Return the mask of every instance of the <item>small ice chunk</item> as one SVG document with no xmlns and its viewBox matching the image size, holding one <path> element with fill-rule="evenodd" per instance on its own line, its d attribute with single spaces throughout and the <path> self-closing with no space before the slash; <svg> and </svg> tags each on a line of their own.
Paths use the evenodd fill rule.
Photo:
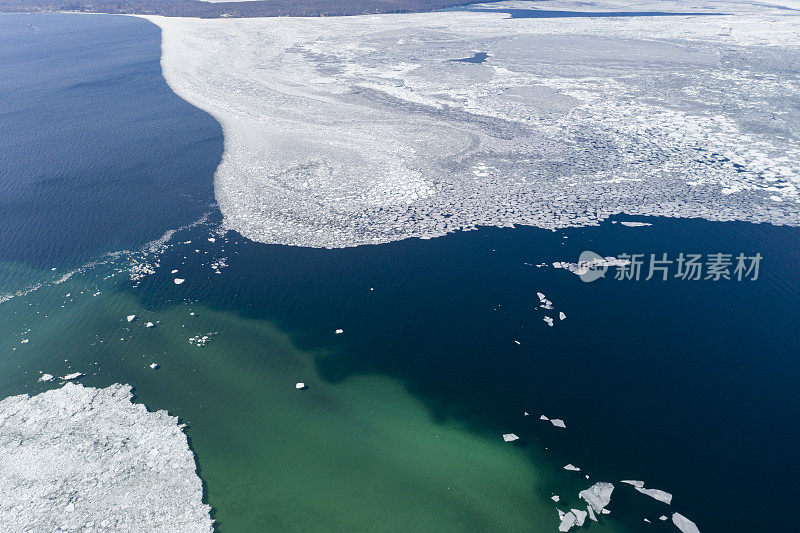
<svg viewBox="0 0 800 533">
<path fill-rule="evenodd" d="M 611 495 L 614 489 L 613 484 L 606 482 L 598 482 L 579 493 L 579 497 L 585 500 L 593 509 L 597 513 L 603 513 L 605 507 L 610 501 Z"/>
<path fill-rule="evenodd" d="M 581 527 L 583 526 L 587 516 L 587 512 L 577 509 L 571 509 L 571 511 L 570 512 L 576 516 L 576 526 Z"/>
<path fill-rule="evenodd" d="M 216 239 L 213 237 L 209 237 L 208 240 L 209 242 L 214 243 Z"/>
<path fill-rule="evenodd" d="M 566 316 L 564 312 L 560 312 L 559 315 L 559 320 L 563 320 L 567 317 Z"/>
<path fill-rule="evenodd" d="M 631 221 L 621 221 L 620 224 L 627 227 L 641 227 L 652 226 L 652 224 L 650 223 Z"/>
<path fill-rule="evenodd" d="M 548 325 L 548 326 L 552 327 L 554 323 L 554 319 L 548 316 L 544 316 L 543 319 Z"/>
<path fill-rule="evenodd" d="M 515 344 L 519 345 L 521 344 L 520 341 L 516 340 L 514 340 Z"/>
<path fill-rule="evenodd" d="M 540 420 L 547 421 L 549 421 L 549 418 L 547 416 L 543 415 L 541 415 L 540 418 Z"/>
<path fill-rule="evenodd" d="M 571 528 L 575 526 L 577 522 L 577 517 L 571 512 L 569 512 L 564 514 L 561 520 L 559 527 L 559 532 L 568 532 Z"/>
<path fill-rule="evenodd" d="M 565 465 L 563 468 L 565 470 L 577 472 L 581 471 L 580 470 L 580 468 L 575 466 L 570 463 L 570 464 Z"/>
<path fill-rule="evenodd" d="M 295 386 L 297 390 L 303 390 L 307 388 L 305 383 L 303 382 L 297 382 Z"/>
<path fill-rule="evenodd" d="M 154 370 L 158 368 L 159 368 L 159 366 L 158 364 L 154 362 L 149 365 L 150 368 Z"/>
<path fill-rule="evenodd" d="M 545 296 L 543 293 L 539 292 L 537 292 L 537 295 L 541 303 L 545 301 Z"/>
<path fill-rule="evenodd" d="M 675 526 L 683 533 L 699 533 L 699 529 L 697 528 L 696 524 L 681 514 L 676 512 L 672 516 L 672 521 Z"/>
<path fill-rule="evenodd" d="M 185 279 L 180 278 L 176 278 L 175 277 L 174 282 L 176 285 L 180 285 L 180 284 L 184 283 Z"/>
<path fill-rule="evenodd" d="M 669 518 L 665 515 L 661 515 L 659 518 L 660 521 L 667 521 L 668 519 Z"/>
<path fill-rule="evenodd" d="M 566 428 L 566 426 L 563 420 L 559 419 L 551 419 L 550 421 L 553 425 L 553 426 L 561 428 Z"/>
<path fill-rule="evenodd" d="M 53 380 L 54 378 L 53 374 L 43 373 L 39 379 L 38 381 L 41 382 L 48 382 Z"/>
<path fill-rule="evenodd" d="M 146 328 L 151 328 L 155 326 L 156 325 L 152 322 L 147 322 L 146 324 Z"/>
<path fill-rule="evenodd" d="M 598 522 L 597 518 L 593 509 L 590 505 L 588 507 L 587 505 L 587 510 L 589 517 L 592 521 Z"/>
<path fill-rule="evenodd" d="M 84 376 L 84 374 L 80 372 L 76 372 L 74 373 L 68 374 L 62 377 L 61 379 L 65 381 L 74 380 Z"/>
<path fill-rule="evenodd" d="M 503 434 L 502 436 L 504 441 L 507 442 L 512 442 L 518 440 L 519 438 L 516 434 L 510 433 L 508 434 Z"/>
<path fill-rule="evenodd" d="M 659 501 L 667 504 L 671 504 L 672 496 L 671 494 L 661 490 L 657 489 L 647 489 L 643 487 L 636 487 L 636 490 L 643 494 L 647 495 Z"/>
<path fill-rule="evenodd" d="M 126 320 L 127 318 L 127 322 L 132 322 L 136 319 L 136 315 L 127 315 Z"/>
<path fill-rule="evenodd" d="M 530 416 L 530 415 L 526 410 L 523 414 L 523 416 Z"/>
<path fill-rule="evenodd" d="M 555 495 L 551 496 L 551 498 L 554 502 L 558 503 L 560 499 L 561 498 L 557 495 Z"/>
<path fill-rule="evenodd" d="M 335 332 L 336 335 L 341 334 L 343 333 L 343 329 L 336 329 Z"/>
<path fill-rule="evenodd" d="M 174 269 L 170 272 L 173 274 L 174 274 L 178 273 L 178 269 Z"/>
<path fill-rule="evenodd" d="M 643 521 L 647 523 L 651 523 L 651 522 L 648 518 L 644 518 Z"/>
<path fill-rule="evenodd" d="M 621 483 L 623 483 L 631 485 L 638 488 L 640 487 L 644 487 L 644 481 L 634 480 L 621 480 Z"/>
<path fill-rule="evenodd" d="M 22 344 L 26 344 L 29 343 L 29 339 L 25 338 L 27 339 L 23 339 L 20 341 Z"/>
</svg>

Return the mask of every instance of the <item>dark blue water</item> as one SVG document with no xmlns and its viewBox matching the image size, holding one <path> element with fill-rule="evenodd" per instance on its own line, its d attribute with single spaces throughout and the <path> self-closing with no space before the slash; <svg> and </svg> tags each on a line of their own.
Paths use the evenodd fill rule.
<svg viewBox="0 0 800 533">
<path fill-rule="evenodd" d="M 782 527 L 783 518 L 771 510 L 793 506 L 792 486 L 800 477 L 800 328 L 799 231 L 792 227 L 658 218 L 650 228 L 628 228 L 612 223 L 554 233 L 533 228 L 483 229 L 427 241 L 409 240 L 385 245 L 339 250 L 320 250 L 261 245 L 241 239 L 227 246 L 231 262 L 222 282 L 210 272 L 173 290 L 168 272 L 149 279 L 133 292 L 154 309 L 180 303 L 188 290 L 204 304 L 277 323 L 301 348 L 323 354 L 316 363 L 325 379 L 336 382 L 358 374 L 384 374 L 397 379 L 426 404 L 435 420 L 453 420 L 475 431 L 497 434 L 510 426 L 525 441 L 550 448 L 554 464 L 578 463 L 597 480 L 639 479 L 674 494 L 673 508 L 696 521 L 703 531 L 759 531 Z M 574 261 L 585 248 L 607 255 L 626 253 L 739 253 L 764 255 L 757 281 L 620 281 L 604 279 L 588 284 L 566 271 L 532 266 L 539 262 Z M 614 518 L 636 529 L 643 516 L 655 517 L 671 509 L 620 485 L 613 498 Z M 538 306 L 537 290 L 546 295 L 568 318 L 549 329 Z M 569 431 L 556 434 L 537 420 L 541 412 L 566 419 Z M 331 325 L 343 328 L 347 334 L 331 343 Z M 183 251 L 164 257 L 165 265 L 181 262 Z M 520 427 L 520 414 L 524 409 L 534 414 Z"/>
<path fill-rule="evenodd" d="M 476 52 L 472 57 L 450 60 L 454 62 L 459 62 L 479 64 L 485 62 L 488 57 L 488 54 L 484 52 Z"/>
<path fill-rule="evenodd" d="M 102 252 L 137 247 L 168 230 L 197 220 L 214 202 L 212 177 L 222 153 L 222 132 L 215 120 L 175 95 L 162 78 L 160 67 L 160 29 L 147 21 L 130 17 L 71 15 L 0 15 L 0 215 L 0 261 L 17 261 L 33 267 L 72 266 Z"/>
</svg>

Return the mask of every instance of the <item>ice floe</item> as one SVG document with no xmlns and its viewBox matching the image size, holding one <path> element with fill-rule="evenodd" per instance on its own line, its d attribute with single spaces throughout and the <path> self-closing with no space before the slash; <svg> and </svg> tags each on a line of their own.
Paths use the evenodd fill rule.
<svg viewBox="0 0 800 533">
<path fill-rule="evenodd" d="M 75 372 L 62 376 L 61 378 L 62 380 L 67 381 L 75 380 L 84 376 L 84 374 L 80 372 Z"/>
<path fill-rule="evenodd" d="M 127 315 L 126 319 L 129 323 L 134 321 L 136 319 L 136 315 Z"/>
<path fill-rule="evenodd" d="M 559 419 L 550 419 L 551 424 L 556 427 L 561 428 L 566 428 L 565 422 L 563 420 Z"/>
<path fill-rule="evenodd" d="M 782 75 L 793 70 L 793 43 L 800 42 L 800 21 L 771 9 L 751 7 L 715 17 L 577 17 L 569 20 L 546 18 L 508 19 L 505 13 L 449 12 L 313 18 L 194 19 L 171 17 L 148 17 L 162 28 L 163 74 L 176 93 L 218 118 L 225 134 L 225 154 L 215 176 L 215 193 L 226 227 L 261 242 L 321 247 L 341 247 L 438 236 L 460 229 L 525 224 L 549 229 L 590 225 L 622 212 L 634 216 L 658 215 L 799 225 L 800 143 L 795 109 L 796 86 Z M 467 49 L 487 50 L 493 61 L 473 66 L 449 61 Z M 552 49 L 571 50 L 568 54 L 551 54 Z"/>
<path fill-rule="evenodd" d="M 502 437 L 505 443 L 506 442 L 512 442 L 518 440 L 519 440 L 519 438 L 516 434 L 510 433 L 506 434 L 503 434 Z"/>
<path fill-rule="evenodd" d="M 679 513 L 675 512 L 672 516 L 672 521 L 675 526 L 683 533 L 699 533 L 699 530 L 695 523 Z"/>
<path fill-rule="evenodd" d="M 587 489 L 584 490 L 579 493 L 579 497 L 587 502 L 591 507 L 595 513 L 606 514 L 603 512 L 610 501 L 611 495 L 614 489 L 613 484 L 606 482 L 597 482 Z"/>
<path fill-rule="evenodd" d="M 43 373 L 38 380 L 38 381 L 43 382 L 47 382 L 52 381 L 55 379 L 53 375 L 47 373 Z"/>
<path fill-rule="evenodd" d="M 174 284 L 179 285 L 185 282 L 185 279 L 181 278 L 176 278 L 172 281 L 174 281 Z"/>
<path fill-rule="evenodd" d="M 154 362 L 150 364 L 149 367 L 154 370 L 158 369 L 160 365 Z"/>
<path fill-rule="evenodd" d="M 0 418 L 3 422 L 3 437 L 0 441 L 0 531 L 182 531 L 194 533 L 211 533 L 213 524 L 209 506 L 204 504 L 202 483 L 196 472 L 195 460 L 178 420 L 164 411 L 150 412 L 141 404 L 132 404 L 131 386 L 118 384 L 102 389 L 89 388 L 69 382 L 61 388 L 48 391 L 35 396 L 22 395 L 6 398 L 0 402 Z"/>
<path fill-rule="evenodd" d="M 642 487 L 636 487 L 636 490 L 659 501 L 667 504 L 671 504 L 672 494 L 666 492 L 662 490 L 656 489 L 649 489 Z"/>
<path fill-rule="evenodd" d="M 580 470 L 580 468 L 575 466 L 571 464 L 568 464 L 563 467 L 564 470 L 572 471 L 577 472 L 581 471 Z"/>
<path fill-rule="evenodd" d="M 295 384 L 295 388 L 298 390 L 303 390 L 307 388 L 306 384 L 303 382 L 298 382 Z"/>
</svg>

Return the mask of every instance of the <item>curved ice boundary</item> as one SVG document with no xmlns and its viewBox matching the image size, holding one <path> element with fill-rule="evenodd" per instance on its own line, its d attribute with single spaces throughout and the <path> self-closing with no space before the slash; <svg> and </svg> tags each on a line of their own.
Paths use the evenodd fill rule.
<svg viewBox="0 0 800 533">
<path fill-rule="evenodd" d="M 69 383 L 62 387 L 33 396 L 21 395 L 7 398 L 0 402 L 0 531 L 69 531 L 78 530 L 211 532 L 210 506 L 202 503 L 203 489 L 196 471 L 194 458 L 178 420 L 164 411 L 150 412 L 141 404 L 132 404 L 131 386 L 116 384 L 102 390 Z"/>
<path fill-rule="evenodd" d="M 552 229 L 595 224 L 613 214 L 676 216 L 800 225 L 800 117 L 793 108 L 800 95 L 800 77 L 795 59 L 800 51 L 800 18 L 796 12 L 749 8 L 735 15 L 556 19 L 507 19 L 503 13 L 452 12 L 348 17 L 209 20 L 147 17 L 162 28 L 162 69 L 175 92 L 220 120 L 225 136 L 225 152 L 215 177 L 215 194 L 227 226 L 256 241 L 316 247 L 343 247 L 416 237 L 427 238 L 480 225 L 503 226 L 522 224 Z M 482 64 L 449 61 L 478 50 L 489 54 Z"/>
</svg>

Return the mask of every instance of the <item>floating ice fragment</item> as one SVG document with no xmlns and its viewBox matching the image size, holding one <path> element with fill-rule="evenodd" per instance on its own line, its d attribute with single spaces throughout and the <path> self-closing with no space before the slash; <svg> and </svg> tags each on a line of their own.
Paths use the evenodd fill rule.
<svg viewBox="0 0 800 533">
<path fill-rule="evenodd" d="M 577 472 L 580 471 L 580 468 L 575 466 L 570 463 L 570 464 L 565 465 L 563 468 L 565 470 Z"/>
<path fill-rule="evenodd" d="M 516 340 L 514 340 L 515 344 L 519 345 L 521 344 L 520 341 Z"/>
<path fill-rule="evenodd" d="M 614 488 L 613 484 L 606 482 L 598 482 L 579 493 L 579 497 L 585 500 L 592 508 L 597 513 L 603 513 L 605 507 L 610 502 L 610 498 Z"/>
<path fill-rule="evenodd" d="M 216 239 L 213 237 L 209 237 L 208 240 L 209 242 L 214 243 Z"/>
<path fill-rule="evenodd" d="M 548 326 L 553 327 L 554 322 L 553 318 L 552 318 L 548 316 L 544 316 L 543 319 L 548 325 Z"/>
<path fill-rule="evenodd" d="M 661 515 L 659 518 L 660 521 L 667 521 L 668 519 L 669 518 L 665 515 Z"/>
<path fill-rule="evenodd" d="M 621 224 L 628 227 L 641 227 L 652 226 L 652 223 L 648 223 L 631 221 L 623 221 L 619 223 Z"/>
<path fill-rule="evenodd" d="M 648 518 L 644 518 L 643 521 L 647 523 L 651 523 L 651 522 Z"/>
<path fill-rule="evenodd" d="M 516 434 L 510 433 L 508 434 L 503 434 L 502 436 L 504 441 L 507 442 L 512 442 L 518 440 L 519 438 Z"/>
<path fill-rule="evenodd" d="M 23 344 L 25 344 L 29 343 L 29 339 L 25 338 L 27 339 L 22 339 L 21 342 Z"/>
<path fill-rule="evenodd" d="M 563 514 L 559 528 L 559 532 L 568 532 L 571 528 L 575 526 L 577 521 L 577 517 L 570 512 Z"/>
<path fill-rule="evenodd" d="M 528 416 L 530 415 L 526 410 L 523 414 L 523 416 Z"/>
<path fill-rule="evenodd" d="M 177 273 L 178 271 L 178 269 L 174 269 L 170 272 L 173 274 Z"/>
<path fill-rule="evenodd" d="M 553 426 L 561 428 L 566 428 L 566 426 L 563 420 L 559 419 L 551 419 L 550 421 L 553 425 Z"/>
<path fill-rule="evenodd" d="M 621 480 L 621 483 L 623 483 L 631 485 L 638 488 L 640 487 L 644 487 L 644 481 L 634 480 Z"/>
<path fill-rule="evenodd" d="M 681 514 L 676 512 L 672 516 L 672 521 L 675 526 L 683 533 L 699 533 L 699 529 L 697 528 L 696 524 Z"/>
<path fill-rule="evenodd" d="M 545 296 L 543 293 L 539 292 L 537 292 L 537 295 L 541 303 L 545 301 Z"/>
<path fill-rule="evenodd" d="M 61 379 L 65 381 L 68 381 L 77 379 L 83 376 L 84 374 L 80 372 L 76 372 L 74 373 L 68 374 L 62 377 Z"/>
<path fill-rule="evenodd" d="M 555 495 L 551 496 L 551 498 L 554 502 L 558 503 L 560 499 L 561 498 L 557 495 Z"/>
<path fill-rule="evenodd" d="M 547 421 L 549 421 L 549 418 L 547 416 L 543 415 L 541 415 L 540 418 L 540 420 Z"/>
<path fill-rule="evenodd" d="M 158 368 L 159 368 L 159 366 L 158 364 L 154 362 L 149 365 L 150 368 L 154 370 Z"/>
<path fill-rule="evenodd" d="M 180 285 L 180 284 L 184 283 L 185 279 L 180 278 L 176 278 L 175 277 L 174 282 L 176 285 Z"/>
<path fill-rule="evenodd" d="M 590 504 L 587 507 L 587 511 L 590 519 L 593 521 L 598 522 L 597 518 L 593 509 Z"/>
<path fill-rule="evenodd" d="M 156 325 L 152 322 L 147 322 L 146 324 L 146 328 L 151 328 L 155 326 Z"/>
<path fill-rule="evenodd" d="M 54 380 L 54 376 L 52 374 L 44 373 L 43 373 L 39 379 L 38 381 L 41 382 L 48 382 Z"/>
<path fill-rule="evenodd" d="M 671 504 L 672 496 L 671 494 L 661 490 L 657 489 L 648 489 L 641 487 L 636 487 L 636 490 L 643 494 L 647 495 L 659 501 L 667 504 Z"/>
<path fill-rule="evenodd" d="M 559 320 L 563 320 L 567 317 L 566 316 L 564 312 L 560 312 L 559 315 Z"/>
<path fill-rule="evenodd" d="M 303 390 L 307 388 L 305 383 L 303 382 L 297 382 L 295 386 L 296 389 L 299 390 Z"/>
<path fill-rule="evenodd" d="M 132 322 L 136 319 L 136 315 L 127 315 L 126 320 L 127 318 L 127 322 Z"/>
<path fill-rule="evenodd" d="M 343 333 L 343 329 L 336 329 L 335 332 L 336 335 L 341 334 Z"/>
<path fill-rule="evenodd" d="M 576 526 L 580 527 L 583 526 L 587 516 L 587 512 L 582 510 L 576 509 L 571 509 L 571 511 L 570 512 L 576 516 Z"/>
</svg>

